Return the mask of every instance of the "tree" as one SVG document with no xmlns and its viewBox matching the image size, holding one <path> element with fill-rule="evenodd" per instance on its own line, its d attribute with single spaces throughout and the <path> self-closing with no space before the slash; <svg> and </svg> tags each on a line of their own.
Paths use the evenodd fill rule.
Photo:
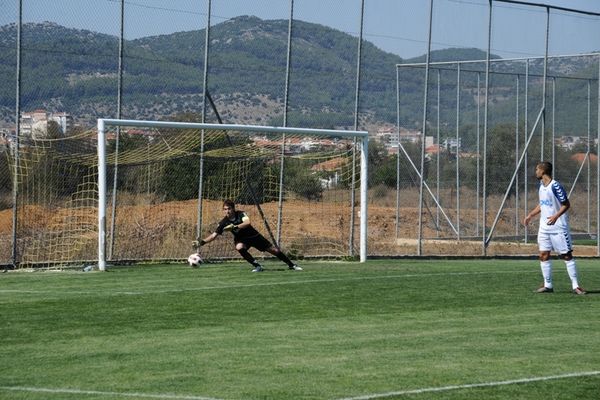
<svg viewBox="0 0 600 400">
<path fill-rule="evenodd" d="M 374 187 L 380 185 L 384 185 L 390 188 L 396 188 L 398 183 L 401 187 L 408 187 L 413 186 L 419 182 L 419 176 L 402 150 L 399 154 L 389 154 L 387 149 L 383 144 L 376 142 L 369 143 L 369 187 Z M 411 161 L 419 168 L 420 166 L 421 150 L 420 143 L 404 143 L 403 146 Z M 431 158 L 426 155 L 424 168 L 425 170 L 424 175 L 427 180 L 431 168 Z M 400 174 L 399 183 L 397 181 L 398 169 Z"/>
<path fill-rule="evenodd" d="M 515 130 L 514 125 L 506 124 L 502 124 L 494 127 L 490 130 L 488 135 L 487 156 L 487 192 L 490 194 L 501 194 L 505 192 L 515 167 Z M 511 188 L 512 195 L 515 188 Z"/>
<path fill-rule="evenodd" d="M 56 121 L 52 120 L 51 120 L 47 122 L 47 138 L 50 139 L 56 139 L 60 138 L 64 136 L 62 130 L 60 126 Z"/>
<path fill-rule="evenodd" d="M 298 195 L 309 200 L 317 200 L 321 198 L 323 193 L 323 188 L 319 179 L 319 176 L 312 171 L 310 167 L 310 162 L 306 160 L 296 159 L 292 159 L 285 163 L 285 175 L 284 186 Z"/>
</svg>

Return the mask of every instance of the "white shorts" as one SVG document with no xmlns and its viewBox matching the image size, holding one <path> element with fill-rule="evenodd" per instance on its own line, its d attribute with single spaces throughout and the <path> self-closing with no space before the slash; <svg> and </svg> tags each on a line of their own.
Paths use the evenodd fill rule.
<svg viewBox="0 0 600 400">
<path fill-rule="evenodd" d="M 554 251 L 561 255 L 569 253 L 572 249 L 572 243 L 571 236 L 569 231 L 564 231 L 560 232 L 552 233 L 538 232 L 538 239 L 539 251 Z"/>
</svg>

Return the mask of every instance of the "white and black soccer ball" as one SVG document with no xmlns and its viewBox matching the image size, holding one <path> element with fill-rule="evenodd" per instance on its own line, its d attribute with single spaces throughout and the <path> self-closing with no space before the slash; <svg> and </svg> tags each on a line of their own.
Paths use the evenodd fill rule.
<svg viewBox="0 0 600 400">
<path fill-rule="evenodd" d="M 192 253 L 188 258 L 188 264 L 193 268 L 198 268 L 203 262 L 202 258 L 199 253 Z"/>
</svg>

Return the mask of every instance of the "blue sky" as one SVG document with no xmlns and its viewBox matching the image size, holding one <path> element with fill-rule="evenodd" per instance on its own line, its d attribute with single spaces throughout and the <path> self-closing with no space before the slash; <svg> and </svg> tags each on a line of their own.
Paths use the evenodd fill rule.
<svg viewBox="0 0 600 400">
<path fill-rule="evenodd" d="M 365 0 L 364 38 L 378 47 L 406 58 L 426 53 L 429 0 Z M 198 29 L 206 26 L 206 0 L 126 0 L 125 33 L 127 39 Z M 504 57 L 523 57 L 540 56 L 544 54 L 546 11 L 542 8 L 494 2 L 492 51 Z M 432 48 L 466 47 L 487 48 L 488 0 L 434 0 Z M 51 21 L 65 26 L 118 35 L 120 0 L 23 0 L 23 22 Z M 553 10 L 550 15 L 550 53 L 556 55 L 600 51 L 600 18 Z M 358 36 L 360 24 L 360 0 L 294 0 L 294 18 L 325 25 Z M 290 13 L 288 0 L 213 0 L 211 23 L 217 24 L 239 15 L 254 15 L 264 19 L 287 19 Z M 600 13 L 600 0 L 535 0 L 534 2 Z M 16 21 L 18 0 L 0 0 L 0 26 Z"/>
</svg>

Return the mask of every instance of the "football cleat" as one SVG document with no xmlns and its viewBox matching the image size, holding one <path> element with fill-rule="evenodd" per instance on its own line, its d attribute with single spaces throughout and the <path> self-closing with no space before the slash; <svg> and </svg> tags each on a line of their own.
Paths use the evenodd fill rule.
<svg viewBox="0 0 600 400">
<path fill-rule="evenodd" d="M 576 288 L 571 291 L 575 294 L 580 295 L 585 295 L 587 292 L 583 289 L 579 287 Z"/>
<path fill-rule="evenodd" d="M 259 264 L 257 264 L 253 270 L 252 268 L 252 272 L 260 272 L 264 271 L 263 267 Z"/>
<path fill-rule="evenodd" d="M 295 264 L 291 266 L 290 265 L 289 270 L 299 271 L 302 271 L 303 269 L 299 266 Z"/>
<path fill-rule="evenodd" d="M 544 286 L 540 286 L 536 291 L 536 293 L 552 293 L 554 292 L 553 288 L 549 288 Z"/>
</svg>

